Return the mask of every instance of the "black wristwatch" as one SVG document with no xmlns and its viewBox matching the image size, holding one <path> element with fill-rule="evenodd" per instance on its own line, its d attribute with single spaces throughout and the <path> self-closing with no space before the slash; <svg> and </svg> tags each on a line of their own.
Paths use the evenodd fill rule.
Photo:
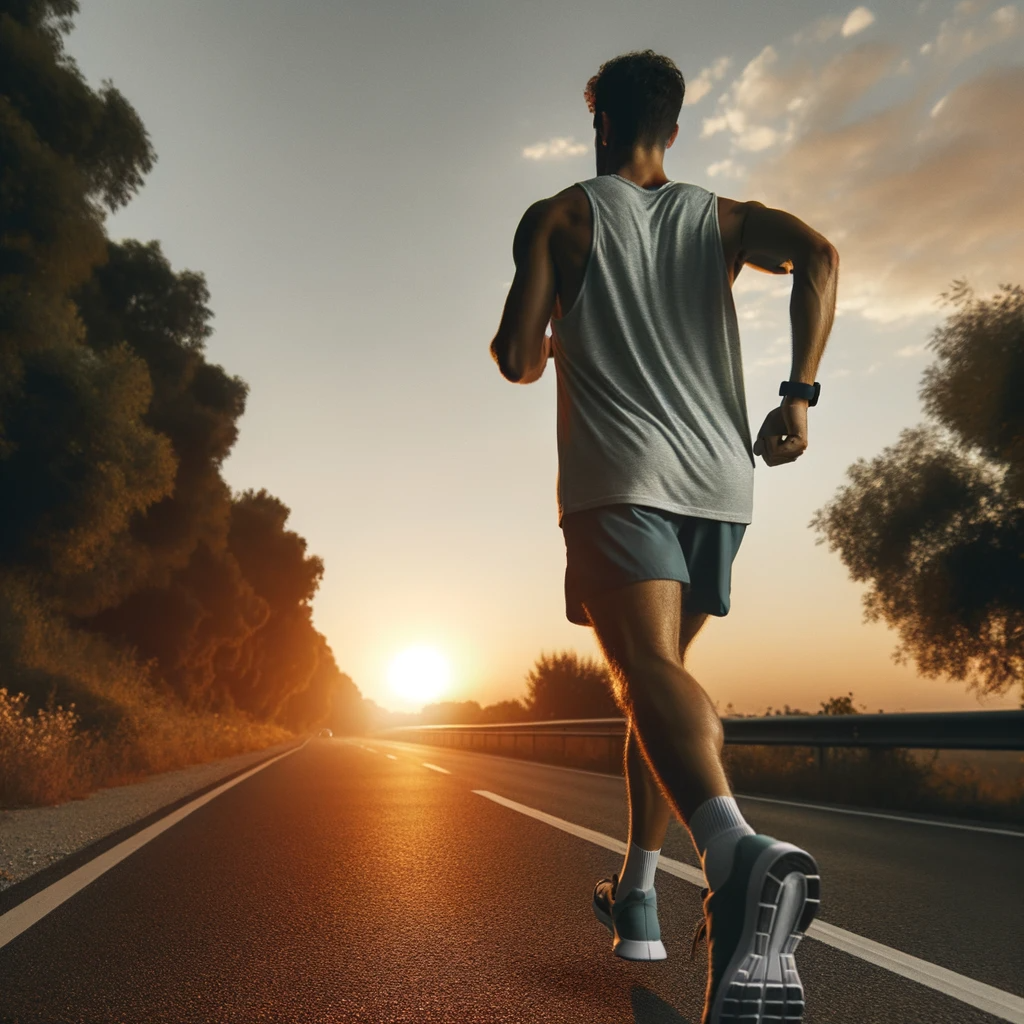
<svg viewBox="0 0 1024 1024">
<path fill-rule="evenodd" d="M 783 381 L 780 385 L 779 396 L 790 396 L 808 400 L 809 406 L 813 406 L 817 403 L 820 392 L 820 382 L 814 382 L 813 385 L 801 382 L 791 381 Z"/>
</svg>

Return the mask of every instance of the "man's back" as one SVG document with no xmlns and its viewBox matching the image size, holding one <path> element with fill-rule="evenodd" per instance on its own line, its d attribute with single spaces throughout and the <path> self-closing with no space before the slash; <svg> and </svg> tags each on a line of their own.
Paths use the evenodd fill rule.
<svg viewBox="0 0 1024 1024">
<path fill-rule="evenodd" d="M 560 282 L 561 317 L 553 319 L 553 353 L 558 376 L 559 516 L 603 505 L 629 503 L 730 522 L 750 523 L 754 464 L 744 395 L 738 331 L 718 220 L 717 196 L 697 186 L 674 181 L 650 190 L 614 173 L 591 178 L 563 194 L 564 227 L 552 234 L 552 249 Z M 584 192 L 588 209 L 580 210 L 579 192 Z M 580 238 L 589 240 L 589 252 L 581 252 Z"/>
</svg>

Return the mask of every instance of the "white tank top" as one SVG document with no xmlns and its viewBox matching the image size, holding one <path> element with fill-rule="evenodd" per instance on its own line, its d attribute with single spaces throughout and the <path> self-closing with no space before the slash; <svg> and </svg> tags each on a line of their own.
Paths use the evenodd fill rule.
<svg viewBox="0 0 1024 1024">
<path fill-rule="evenodd" d="M 612 173 L 578 183 L 589 197 L 593 222 L 593 240 L 580 294 L 563 316 L 552 320 L 553 348 L 558 387 L 557 414 L 559 523 L 569 513 L 616 503 L 640 504 L 693 516 L 739 523 L 751 523 L 754 462 L 744 393 L 738 325 L 722 249 L 715 194 L 692 184 L 671 182 L 649 190 Z"/>
</svg>

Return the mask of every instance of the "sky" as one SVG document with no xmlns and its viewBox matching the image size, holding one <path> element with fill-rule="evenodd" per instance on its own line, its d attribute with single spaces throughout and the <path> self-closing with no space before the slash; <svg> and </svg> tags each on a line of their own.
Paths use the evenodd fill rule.
<svg viewBox="0 0 1024 1024">
<path fill-rule="evenodd" d="M 573 0 L 371 0 L 248 0 L 83 0 L 68 49 L 91 84 L 110 78 L 142 115 L 159 157 L 140 194 L 107 224 L 112 238 L 159 239 L 173 266 L 205 273 L 215 316 L 207 355 L 251 385 L 239 441 L 223 470 L 235 490 L 266 487 L 292 509 L 290 524 L 327 563 L 313 618 L 363 695 L 397 711 L 416 707 L 388 688 L 388 664 L 410 645 L 435 647 L 452 662 L 450 699 L 489 702 L 524 695 L 526 674 L 542 650 L 599 654 L 591 632 L 564 619 L 564 544 L 556 522 L 555 371 L 526 387 L 503 381 L 488 353 L 513 273 L 510 242 L 528 205 L 595 174 L 592 127 L 582 90 L 603 61 L 629 50 L 653 48 L 675 59 L 688 84 L 678 140 L 665 156 L 666 175 L 738 200 L 755 199 L 797 215 L 834 242 L 842 259 L 837 319 L 820 368 L 821 400 L 809 413 L 809 449 L 797 463 L 771 469 L 757 460 L 754 516 L 734 564 L 731 612 L 708 621 L 687 664 L 721 708 L 750 713 L 787 704 L 806 709 L 849 690 L 867 710 L 944 710 L 1016 706 L 1013 697 L 980 700 L 957 680 L 920 678 L 913 665 L 893 663 L 896 633 L 863 620 L 862 587 L 807 526 L 858 458 L 870 459 L 923 418 L 918 393 L 930 334 L 945 316 L 938 297 L 958 277 L 988 295 L 1002 282 L 1024 283 L 1024 132 L 1024 11 L 1018 3 L 927 1 L 860 6 L 823 0 L 724 2 Z M 789 371 L 788 280 L 746 271 L 736 283 L 750 423 L 756 432 Z"/>
</svg>

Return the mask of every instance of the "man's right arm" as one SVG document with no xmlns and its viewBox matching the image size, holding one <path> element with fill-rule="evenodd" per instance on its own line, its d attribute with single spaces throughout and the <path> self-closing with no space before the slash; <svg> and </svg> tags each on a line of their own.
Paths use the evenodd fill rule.
<svg viewBox="0 0 1024 1024">
<path fill-rule="evenodd" d="M 834 319 L 839 260 L 837 251 L 825 237 L 791 214 L 753 202 L 742 204 L 739 244 L 739 261 L 761 267 L 778 267 L 788 262 L 792 267 L 793 285 L 790 306 L 793 352 L 790 380 L 813 384 Z"/>
<path fill-rule="evenodd" d="M 737 272 L 745 263 L 770 273 L 791 273 L 793 278 L 790 311 L 792 330 L 792 358 L 790 380 L 813 384 L 834 319 L 839 260 L 835 247 L 822 235 L 793 215 L 755 202 L 738 203 L 723 201 L 729 205 L 719 213 L 725 227 L 722 243 L 735 249 L 727 255 Z M 779 408 L 770 412 L 759 432 L 753 451 L 772 466 L 795 460 L 807 447 L 807 400 L 787 397 Z"/>
</svg>

